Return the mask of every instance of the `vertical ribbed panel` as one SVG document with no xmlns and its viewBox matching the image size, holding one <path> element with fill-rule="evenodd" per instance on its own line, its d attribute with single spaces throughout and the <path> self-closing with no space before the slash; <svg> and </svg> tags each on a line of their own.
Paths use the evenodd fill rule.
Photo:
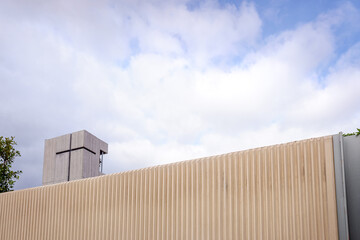
<svg viewBox="0 0 360 240">
<path fill-rule="evenodd" d="M 60 184 L 0 194 L 0 239 L 6 239 L 145 239 L 185 239 L 189 240 L 222 239 L 338 239 L 337 226 L 332 136 L 237 152 L 217 156 L 127 172 Z"/>
</svg>

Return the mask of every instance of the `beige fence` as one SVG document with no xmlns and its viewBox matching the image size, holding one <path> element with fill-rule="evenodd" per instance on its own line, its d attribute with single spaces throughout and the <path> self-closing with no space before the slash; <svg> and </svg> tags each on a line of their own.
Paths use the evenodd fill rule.
<svg viewBox="0 0 360 240">
<path fill-rule="evenodd" d="M 260 148 L 161 166 L 48 186 L 0 194 L 0 239 L 164 239 L 222 239 L 338 239 L 332 137 L 325 137 Z"/>
</svg>

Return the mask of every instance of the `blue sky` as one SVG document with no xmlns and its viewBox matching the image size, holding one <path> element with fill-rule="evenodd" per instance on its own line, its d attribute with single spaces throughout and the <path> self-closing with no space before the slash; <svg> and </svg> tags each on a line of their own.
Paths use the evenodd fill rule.
<svg viewBox="0 0 360 240">
<path fill-rule="evenodd" d="M 159 1 L 128 0 L 120 1 L 31 1 L 4 1 L 0 3 L 0 95 L 0 136 L 15 136 L 22 155 L 16 162 L 15 167 L 24 171 L 16 185 L 17 189 L 41 185 L 44 140 L 67 133 L 85 129 L 109 143 L 109 154 L 105 157 L 104 172 L 110 173 L 145 167 L 302 139 L 344 132 L 352 132 L 360 125 L 360 23 L 360 4 L 355 1 L 207 1 L 190 2 L 183 0 Z"/>
</svg>

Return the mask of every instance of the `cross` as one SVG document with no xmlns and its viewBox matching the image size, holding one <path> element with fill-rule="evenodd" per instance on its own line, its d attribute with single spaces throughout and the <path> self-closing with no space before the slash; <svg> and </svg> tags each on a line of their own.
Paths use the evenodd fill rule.
<svg viewBox="0 0 360 240">
<path fill-rule="evenodd" d="M 69 152 L 69 156 L 68 171 L 68 181 L 70 181 L 70 170 L 71 156 L 71 152 L 74 151 L 82 149 L 84 149 L 90 152 L 95 155 L 97 154 L 93 151 L 89 149 L 84 146 L 72 149 L 71 147 L 72 141 L 72 134 L 70 134 L 70 142 L 69 149 L 67 150 L 62 151 L 58 152 L 56 152 L 56 155 L 64 153 Z"/>
</svg>

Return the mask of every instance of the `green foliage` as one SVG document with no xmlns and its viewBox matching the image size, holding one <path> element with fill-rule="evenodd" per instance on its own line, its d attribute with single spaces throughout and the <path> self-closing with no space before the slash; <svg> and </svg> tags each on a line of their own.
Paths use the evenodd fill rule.
<svg viewBox="0 0 360 240">
<path fill-rule="evenodd" d="M 19 151 L 18 151 L 13 147 L 17 144 L 14 140 L 14 137 L 6 137 L 0 136 L 0 193 L 5 192 L 12 191 L 13 186 L 15 182 L 15 179 L 19 179 L 19 174 L 23 173 L 21 172 L 23 171 L 13 171 L 11 170 L 12 164 L 15 158 L 19 156 L 21 156 Z"/>
<path fill-rule="evenodd" d="M 349 136 L 356 135 L 354 136 L 359 136 L 360 134 L 360 128 L 357 128 L 357 132 L 343 134 L 344 137 Z"/>
</svg>

